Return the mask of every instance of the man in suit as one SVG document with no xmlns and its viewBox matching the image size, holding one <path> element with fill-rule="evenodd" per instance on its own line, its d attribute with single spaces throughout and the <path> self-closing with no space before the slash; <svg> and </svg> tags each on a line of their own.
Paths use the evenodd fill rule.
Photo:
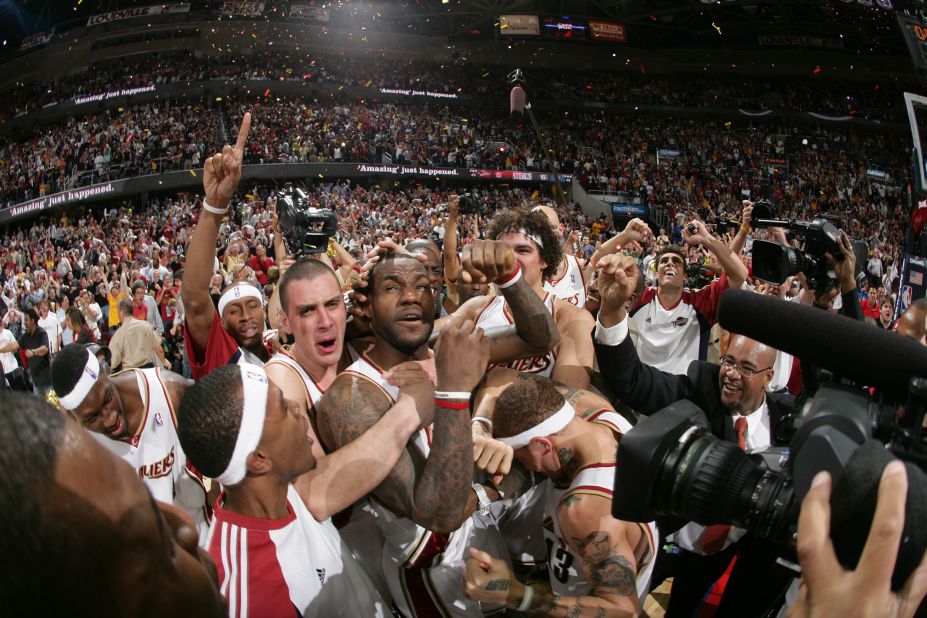
<svg viewBox="0 0 927 618">
<path fill-rule="evenodd" d="M 777 425 L 793 405 L 790 397 L 765 392 L 773 376 L 776 350 L 759 342 L 735 334 L 720 364 L 698 361 L 690 363 L 686 376 L 660 371 L 641 362 L 628 335 L 627 301 L 634 292 L 641 274 L 633 258 L 615 254 L 600 261 L 599 290 L 602 299 L 595 332 L 595 346 L 599 366 L 606 383 L 622 401 L 640 413 L 652 414 L 677 401 L 688 398 L 706 413 L 712 433 L 717 437 L 738 444 L 746 451 L 762 450 L 776 443 Z M 691 616 L 714 582 L 724 574 L 736 554 L 737 559 L 716 616 L 735 615 L 741 617 L 761 614 L 783 594 L 793 575 L 775 564 L 776 547 L 766 547 L 742 541 L 745 531 L 734 528 L 704 527 L 691 522 L 681 527 L 679 521 L 660 524 L 661 532 L 675 532 L 674 539 L 680 550 L 669 563 L 674 580 L 667 616 Z"/>
</svg>

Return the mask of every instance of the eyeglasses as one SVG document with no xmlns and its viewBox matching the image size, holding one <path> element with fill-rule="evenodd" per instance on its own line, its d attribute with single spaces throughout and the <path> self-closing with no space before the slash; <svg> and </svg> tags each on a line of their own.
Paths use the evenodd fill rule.
<svg viewBox="0 0 927 618">
<path fill-rule="evenodd" d="M 729 371 L 735 371 L 742 377 L 749 378 L 759 373 L 772 369 L 772 366 L 761 369 L 756 369 L 745 366 L 740 362 L 736 361 L 732 358 L 726 356 L 720 358 L 720 363 L 722 367 Z"/>
</svg>

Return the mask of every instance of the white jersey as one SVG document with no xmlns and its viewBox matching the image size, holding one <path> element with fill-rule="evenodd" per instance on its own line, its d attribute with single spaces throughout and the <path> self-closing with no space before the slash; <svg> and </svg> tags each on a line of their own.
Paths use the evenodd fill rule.
<svg viewBox="0 0 927 618">
<path fill-rule="evenodd" d="M 277 520 L 253 518 L 228 511 L 221 507 L 224 496 L 220 497 L 207 543 L 207 547 L 217 566 L 221 593 L 228 603 L 229 616 L 233 618 L 278 616 L 331 617 L 353 618 L 359 616 L 382 618 L 389 615 L 387 608 L 329 520 L 319 522 L 312 516 L 293 486 L 289 485 L 287 491 L 287 516 Z"/>
<path fill-rule="evenodd" d="M 368 507 L 383 533 L 385 540 L 382 565 L 393 600 L 404 616 L 413 617 L 437 616 L 482 617 L 484 610 L 501 609 L 494 605 L 486 605 L 481 609 L 480 603 L 466 598 L 463 588 L 465 560 L 469 557 L 468 548 L 474 546 L 498 556 L 505 556 L 505 546 L 495 522 L 502 507 L 501 501 L 494 503 L 494 514 L 484 517 L 475 512 L 455 531 L 446 536 L 429 531 L 407 518 L 398 516 L 372 496 Z M 368 380 L 379 387 L 392 404 L 397 400 L 399 389 L 386 381 L 381 370 L 364 354 L 345 371 Z M 428 458 L 431 445 L 431 427 L 419 430 L 410 443 L 422 457 Z"/>
<path fill-rule="evenodd" d="M 210 519 L 207 502 L 207 494 L 200 475 L 189 467 L 178 438 L 176 415 L 165 385 L 161 377 L 159 369 L 130 369 L 136 378 L 144 410 L 142 421 L 136 434 L 126 441 L 112 439 L 91 431 L 91 436 L 105 448 L 131 465 L 145 483 L 154 499 L 183 508 L 193 519 L 200 534 L 200 544 L 204 543 Z"/>
<path fill-rule="evenodd" d="M 555 349 L 549 351 L 544 355 L 520 359 L 506 363 L 493 364 L 489 367 L 506 367 L 520 372 L 536 374 L 551 379 L 556 362 L 557 355 Z M 477 318 L 476 325 L 485 330 L 496 327 L 504 327 L 514 325 L 514 320 L 503 296 L 495 297 L 486 305 Z M 543 301 L 546 308 L 553 316 L 555 296 L 549 292 L 546 292 Z"/>
<path fill-rule="evenodd" d="M 583 494 L 598 496 L 611 500 L 615 474 L 615 462 L 588 465 L 580 469 L 569 486 L 565 488 L 560 488 L 550 482 L 547 492 L 546 515 L 544 529 L 548 546 L 549 576 L 553 592 L 560 595 L 579 596 L 590 594 L 591 586 L 577 565 L 583 558 L 574 552 L 565 539 L 560 527 L 558 509 L 563 500 L 572 495 Z M 659 540 L 658 532 L 654 521 L 644 524 L 639 524 L 647 548 L 636 566 L 636 586 L 639 598 L 642 602 L 649 591 L 650 580 L 655 562 L 656 545 Z"/>
<path fill-rule="evenodd" d="M 564 260 L 567 265 L 566 271 L 562 277 L 545 281 L 544 289 L 550 292 L 555 296 L 581 308 L 585 306 L 587 284 L 584 277 L 583 270 L 575 256 L 564 254 Z"/>
<path fill-rule="evenodd" d="M 274 356 L 266 363 L 265 367 L 274 364 L 284 366 L 296 373 L 303 382 L 306 392 L 306 398 L 309 417 L 315 422 L 316 412 L 316 407 L 324 394 L 324 390 L 315 381 L 293 356 L 287 352 L 282 350 L 274 354 Z"/>
</svg>

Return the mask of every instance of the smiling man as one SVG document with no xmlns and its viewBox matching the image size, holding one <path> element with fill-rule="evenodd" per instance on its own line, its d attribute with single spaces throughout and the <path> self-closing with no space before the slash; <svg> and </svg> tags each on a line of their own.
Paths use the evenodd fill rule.
<svg viewBox="0 0 927 618">
<path fill-rule="evenodd" d="M 82 345 L 71 344 L 64 347 L 51 367 L 51 381 L 60 403 L 103 447 L 132 466 L 157 500 L 181 507 L 196 523 L 200 537 L 204 541 L 209 519 L 206 491 L 200 475 L 189 467 L 177 435 L 176 410 L 189 383 L 176 374 L 155 368 L 129 370 L 109 377 L 103 372 L 95 355 Z"/>
<path fill-rule="evenodd" d="M 0 485 L 0 527 L 17 533 L 0 535 L 0 552 L 18 558 L 1 566 L 0 606 L 8 616 L 71 616 L 81 618 L 112 616 L 198 616 L 216 618 L 228 615 L 216 584 L 216 567 L 205 552 L 198 550 L 195 526 L 181 510 L 155 501 L 135 471 L 99 445 L 68 416 L 62 414 L 34 396 L 0 393 L 0 460 L 6 480 Z M 54 591 L 48 587 L 51 565 L 56 573 Z"/>
</svg>

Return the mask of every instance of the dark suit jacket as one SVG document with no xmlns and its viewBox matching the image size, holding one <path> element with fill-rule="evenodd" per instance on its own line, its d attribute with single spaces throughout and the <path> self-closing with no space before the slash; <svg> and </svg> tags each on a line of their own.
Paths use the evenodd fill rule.
<svg viewBox="0 0 927 618">
<path fill-rule="evenodd" d="M 641 414 L 650 415 L 682 399 L 690 400 L 704 411 L 713 434 L 727 441 L 736 442 L 732 415 L 722 406 L 719 381 L 720 365 L 703 361 L 692 361 L 685 376 L 663 372 L 641 362 L 629 335 L 622 343 L 616 346 L 610 346 L 595 342 L 595 349 L 600 371 L 610 389 L 627 405 Z M 794 401 L 791 396 L 767 393 L 766 399 L 770 417 L 770 432 L 773 444 L 777 444 L 775 438 L 780 420 L 792 408 Z"/>
</svg>

